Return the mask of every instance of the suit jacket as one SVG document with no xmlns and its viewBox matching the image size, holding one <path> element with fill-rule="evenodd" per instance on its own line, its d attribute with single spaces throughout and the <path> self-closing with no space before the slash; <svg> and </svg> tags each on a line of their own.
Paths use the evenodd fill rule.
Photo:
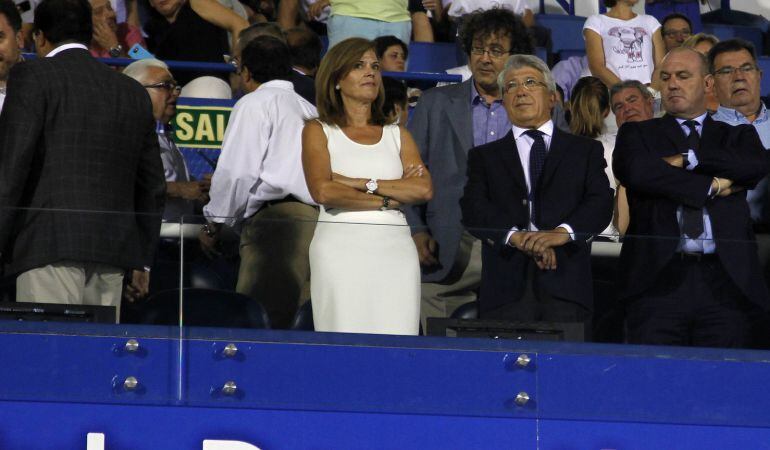
<svg viewBox="0 0 770 450">
<path fill-rule="evenodd" d="M 316 95 L 314 79 L 308 76 L 302 74 L 296 71 L 292 70 L 291 81 L 293 83 L 295 92 L 298 94 L 314 106 L 316 105 Z"/>
<path fill-rule="evenodd" d="M 672 115 L 643 122 L 624 124 L 619 131 L 614 152 L 614 174 L 627 189 L 630 212 L 630 222 L 621 252 L 620 297 L 626 299 L 642 294 L 654 285 L 661 271 L 673 257 L 679 243 L 680 231 L 676 210 L 681 205 L 707 209 L 710 217 L 717 253 L 727 272 L 749 299 L 762 306 L 768 306 L 768 293 L 760 272 L 756 246 L 745 191 L 725 197 L 708 198 L 709 187 L 714 176 L 726 178 L 747 189 L 753 188 L 770 170 L 770 160 L 754 128 L 748 125 L 731 126 L 707 117 L 704 122 L 697 154 L 698 166 L 692 171 L 673 167 L 662 161 L 662 157 L 686 151 L 685 135 Z"/>
<path fill-rule="evenodd" d="M 150 99 L 145 89 L 138 83 L 98 62 L 85 49 L 69 49 L 49 58 L 40 58 L 13 66 L 7 86 L 7 96 L 0 120 L 0 251 L 14 273 L 64 260 L 101 263 L 124 268 L 138 268 L 151 264 L 158 237 L 165 193 L 165 183 Z"/>
<path fill-rule="evenodd" d="M 537 216 L 535 220 L 541 230 L 550 230 L 562 224 L 569 224 L 575 232 L 575 240 L 556 248 L 557 269 L 552 271 L 538 271 L 538 282 L 551 296 L 579 303 L 590 309 L 593 302 L 590 256 L 590 243 L 592 236 L 604 230 L 612 217 L 613 197 L 605 171 L 606 163 L 603 156 L 603 147 L 598 141 L 569 134 L 555 128 L 536 192 Z M 505 238 L 511 228 L 527 229 L 529 221 L 528 189 L 513 133 L 509 133 L 500 140 L 471 149 L 468 159 L 468 179 L 461 202 L 464 224 L 472 234 L 483 240 L 482 261 L 481 312 L 518 300 L 526 288 L 527 265 L 532 258 L 505 243 Z"/>
<path fill-rule="evenodd" d="M 434 187 L 434 194 L 432 200 L 423 205 L 405 207 L 404 212 L 413 231 L 429 231 L 438 243 L 438 258 L 440 263 L 438 267 L 423 269 L 423 282 L 437 282 L 445 279 L 454 263 L 463 231 L 459 204 L 466 178 L 467 154 L 473 144 L 472 116 L 470 99 L 472 78 L 462 83 L 439 87 L 425 91 L 421 97 L 409 123 L 408 128 L 414 138 L 424 162 L 430 171 Z"/>
</svg>

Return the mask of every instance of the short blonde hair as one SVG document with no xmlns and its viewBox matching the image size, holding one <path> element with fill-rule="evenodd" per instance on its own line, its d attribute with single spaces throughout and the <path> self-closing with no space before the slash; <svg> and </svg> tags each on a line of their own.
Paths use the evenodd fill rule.
<svg viewBox="0 0 770 450">
<path fill-rule="evenodd" d="M 354 67 L 360 60 L 364 53 L 370 50 L 375 51 L 375 46 L 373 42 L 362 38 L 349 38 L 338 43 L 327 52 L 320 64 L 315 81 L 317 110 L 319 118 L 322 122 L 339 126 L 345 126 L 347 121 L 340 90 L 335 88 L 338 84 Z M 371 114 L 370 123 L 376 125 L 384 125 L 389 122 L 383 111 L 384 97 L 385 97 L 383 85 L 380 83 L 378 95 L 371 106 Z"/>
<path fill-rule="evenodd" d="M 702 32 L 691 36 L 683 42 L 682 46 L 689 48 L 694 48 L 702 42 L 707 42 L 711 43 L 712 47 L 720 42 L 719 38 L 711 34 L 703 33 Z"/>
</svg>

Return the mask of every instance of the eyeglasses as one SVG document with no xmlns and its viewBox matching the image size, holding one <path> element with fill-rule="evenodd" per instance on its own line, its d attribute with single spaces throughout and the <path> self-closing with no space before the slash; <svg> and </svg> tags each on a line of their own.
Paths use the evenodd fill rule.
<svg viewBox="0 0 770 450">
<path fill-rule="evenodd" d="M 471 54 L 483 56 L 487 52 L 491 58 L 500 58 L 509 54 L 510 54 L 510 50 L 504 50 L 496 48 L 492 49 L 486 49 L 482 47 L 471 47 Z"/>
<path fill-rule="evenodd" d="M 166 89 L 169 93 L 178 94 L 181 92 L 181 88 L 175 80 L 168 80 L 166 81 L 160 82 L 148 85 L 142 85 L 146 88 L 161 89 Z"/>
<path fill-rule="evenodd" d="M 691 36 L 691 31 L 686 29 L 682 29 L 678 30 L 665 30 L 662 32 L 663 36 L 668 37 L 686 37 L 684 38 Z"/>
<path fill-rule="evenodd" d="M 730 76 L 737 72 L 747 75 L 759 70 L 757 66 L 748 63 L 736 68 L 730 66 L 726 66 L 715 71 L 714 74 L 716 76 Z"/>
<path fill-rule="evenodd" d="M 518 87 L 524 87 L 525 90 L 529 91 L 533 91 L 547 86 L 544 82 L 537 80 L 533 78 L 528 78 L 522 82 L 512 81 L 508 82 L 505 87 L 505 92 L 509 94 L 515 92 Z"/>
</svg>

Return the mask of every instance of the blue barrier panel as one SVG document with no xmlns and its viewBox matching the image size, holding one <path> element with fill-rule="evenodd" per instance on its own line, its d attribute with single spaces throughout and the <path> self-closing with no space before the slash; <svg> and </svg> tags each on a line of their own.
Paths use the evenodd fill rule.
<svg viewBox="0 0 770 450">
<path fill-rule="evenodd" d="M 178 329 L 165 327 L 6 322 L 0 335 L 0 357 L 9 369 L 0 372 L 0 449 L 84 448 L 86 432 L 104 432 L 108 448 L 153 449 L 201 448 L 203 439 L 238 440 L 269 449 L 319 448 L 648 449 L 770 449 L 770 394 L 765 385 L 770 373 L 768 352 L 738 350 L 696 349 L 523 341 L 496 339 L 430 338 L 250 330 L 186 328 L 179 340 Z M 135 338 L 138 350 L 133 354 L 120 353 L 128 338 Z M 137 383 L 130 390 L 116 381 L 134 375 Z"/>
</svg>

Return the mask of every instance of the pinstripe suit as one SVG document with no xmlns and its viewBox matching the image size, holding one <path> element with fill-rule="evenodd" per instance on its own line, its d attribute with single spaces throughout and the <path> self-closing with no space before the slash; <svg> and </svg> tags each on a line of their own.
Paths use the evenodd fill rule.
<svg viewBox="0 0 770 450">
<path fill-rule="evenodd" d="M 41 58 L 15 65 L 9 77 L 6 100 L 0 120 L 0 252 L 10 271 L 16 273 L 63 261 L 101 264 L 119 268 L 138 268 L 151 264 L 158 237 L 165 190 L 165 183 L 149 96 L 138 83 L 98 62 L 84 49 L 68 49 L 49 58 Z"/>
</svg>

